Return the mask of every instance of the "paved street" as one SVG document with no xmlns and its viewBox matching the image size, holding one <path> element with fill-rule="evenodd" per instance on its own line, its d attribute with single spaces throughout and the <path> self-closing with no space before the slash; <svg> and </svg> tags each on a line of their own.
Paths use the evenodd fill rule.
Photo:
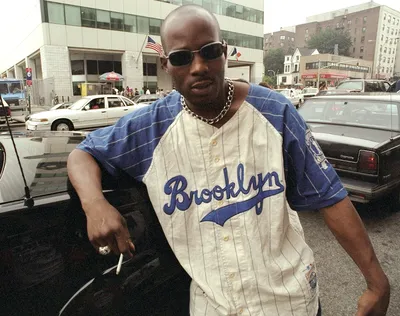
<svg viewBox="0 0 400 316">
<path fill-rule="evenodd" d="M 300 216 L 308 243 L 314 251 L 317 263 L 321 296 L 321 302 L 323 309 L 323 315 L 334 316 L 347 316 L 355 314 L 358 299 L 365 287 L 365 282 L 357 267 L 340 246 L 325 224 L 320 213 L 316 212 L 303 212 Z M 391 302 L 387 316 L 400 316 L 400 244 L 397 239 L 400 234 L 400 213 L 390 213 L 381 206 L 373 206 L 369 207 L 358 207 L 359 212 L 365 224 L 380 261 L 391 282 Z"/>
</svg>

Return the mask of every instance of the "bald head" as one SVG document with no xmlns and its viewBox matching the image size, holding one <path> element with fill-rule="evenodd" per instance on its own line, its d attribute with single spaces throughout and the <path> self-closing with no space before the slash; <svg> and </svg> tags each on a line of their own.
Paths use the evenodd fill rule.
<svg viewBox="0 0 400 316">
<path fill-rule="evenodd" d="M 172 11 L 165 19 L 162 24 L 161 29 L 161 39 L 163 47 L 166 53 L 170 52 L 169 51 L 169 36 L 172 32 L 176 32 L 180 28 L 185 29 L 184 27 L 187 21 L 200 21 L 205 24 L 210 26 L 215 32 L 218 36 L 218 40 L 221 40 L 220 29 L 218 21 L 212 13 L 200 6 L 196 5 L 183 5 Z"/>
</svg>

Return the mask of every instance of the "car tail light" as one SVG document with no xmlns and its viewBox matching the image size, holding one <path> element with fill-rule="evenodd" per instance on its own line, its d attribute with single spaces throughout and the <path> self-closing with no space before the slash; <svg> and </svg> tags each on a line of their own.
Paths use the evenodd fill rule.
<svg viewBox="0 0 400 316">
<path fill-rule="evenodd" d="M 378 157 L 376 153 L 371 151 L 369 151 L 361 150 L 360 152 L 358 166 L 358 171 L 364 173 L 373 174 L 377 174 L 378 168 Z"/>
<path fill-rule="evenodd" d="M 7 116 L 11 116 L 11 109 L 9 108 L 7 108 Z"/>
</svg>

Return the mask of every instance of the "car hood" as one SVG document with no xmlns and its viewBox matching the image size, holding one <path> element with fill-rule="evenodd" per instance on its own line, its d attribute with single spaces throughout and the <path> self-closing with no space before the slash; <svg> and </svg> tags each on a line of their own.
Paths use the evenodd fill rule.
<svg viewBox="0 0 400 316">
<path fill-rule="evenodd" d="M 53 118 L 63 116 L 69 116 L 72 114 L 79 112 L 80 111 L 67 109 L 63 109 L 61 110 L 56 110 L 39 112 L 31 115 L 30 118 L 40 119 L 45 118 Z"/>
<path fill-rule="evenodd" d="M 19 133 L 13 133 L 15 142 L 30 192 L 32 197 L 54 192 L 65 192 L 67 188 L 67 174 L 66 165 L 69 154 L 79 143 L 83 141 L 87 133 L 81 132 L 21 132 Z M 6 164 L 0 179 L 0 204 L 23 199 L 25 194 L 24 189 L 24 185 L 17 159 L 12 143 L 11 138 L 9 134 L 0 134 L 0 142 L 5 149 L 6 157 Z M 55 191 L 49 192 L 49 187 Z M 1 204 L 0 206 L 0 213 L 2 210 Z"/>
</svg>

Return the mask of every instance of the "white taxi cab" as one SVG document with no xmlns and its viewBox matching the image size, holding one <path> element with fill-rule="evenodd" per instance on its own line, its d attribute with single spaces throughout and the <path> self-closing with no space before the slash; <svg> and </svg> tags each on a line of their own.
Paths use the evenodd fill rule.
<svg viewBox="0 0 400 316">
<path fill-rule="evenodd" d="M 96 95 L 84 97 L 72 104 L 69 108 L 55 111 L 45 111 L 33 114 L 29 118 L 25 123 L 28 130 L 39 130 L 68 131 L 89 128 L 96 128 L 111 125 L 117 122 L 118 119 L 136 109 L 136 103 L 123 96 L 115 95 Z"/>
</svg>

